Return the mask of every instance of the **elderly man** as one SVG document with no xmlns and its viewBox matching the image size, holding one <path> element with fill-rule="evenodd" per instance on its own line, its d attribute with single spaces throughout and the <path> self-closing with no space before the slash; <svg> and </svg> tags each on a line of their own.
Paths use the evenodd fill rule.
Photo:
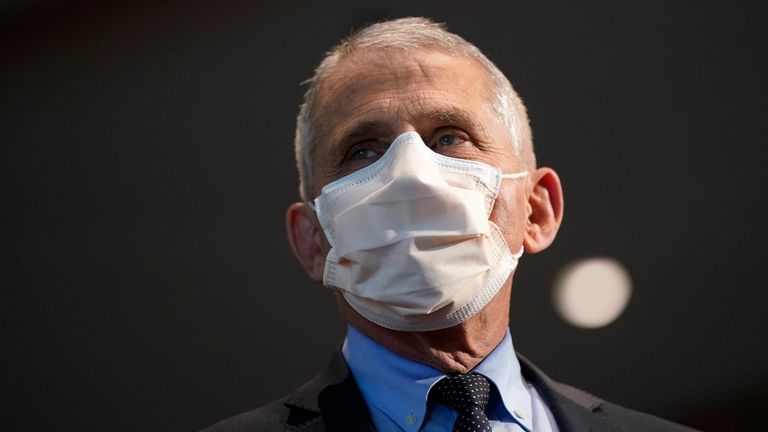
<svg viewBox="0 0 768 432">
<path fill-rule="evenodd" d="M 536 166 L 526 109 L 504 75 L 473 45 L 426 19 L 410 18 L 374 24 L 350 36 L 326 56 L 315 72 L 297 121 L 296 148 L 303 201 L 292 205 L 287 212 L 288 241 L 309 278 L 335 290 L 339 306 L 349 325 L 345 342 L 322 373 L 282 400 L 211 426 L 210 431 L 559 431 L 682 431 L 688 428 L 610 404 L 588 394 L 553 381 L 515 353 L 507 326 L 514 271 L 523 253 L 534 254 L 547 248 L 555 238 L 564 213 L 560 180 L 554 170 Z"/>
</svg>

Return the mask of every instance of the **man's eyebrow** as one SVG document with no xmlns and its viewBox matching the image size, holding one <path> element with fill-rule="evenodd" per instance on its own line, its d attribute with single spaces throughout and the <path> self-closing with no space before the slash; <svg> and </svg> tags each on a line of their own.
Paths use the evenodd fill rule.
<svg viewBox="0 0 768 432">
<path fill-rule="evenodd" d="M 427 120 L 445 122 L 451 125 L 466 129 L 471 133 L 476 135 L 480 140 L 487 141 L 486 129 L 475 114 L 462 108 L 451 106 L 450 107 L 431 110 L 417 116 Z M 343 152 L 358 140 L 365 139 L 385 129 L 390 125 L 387 122 L 379 120 L 364 120 L 355 124 L 348 129 L 340 133 L 337 138 L 332 141 L 335 152 Z"/>
<path fill-rule="evenodd" d="M 487 139 L 486 129 L 475 114 L 458 107 L 452 107 L 448 109 L 439 109 L 430 111 L 425 116 L 431 120 L 439 120 L 444 121 L 452 125 L 468 129 L 470 133 L 480 134 L 479 138 L 483 139 Z"/>
<path fill-rule="evenodd" d="M 384 125 L 381 121 L 363 121 L 358 123 L 357 123 L 349 129 L 341 133 L 338 138 L 334 142 L 338 150 L 344 151 L 344 149 L 358 140 L 366 138 L 376 131 L 381 130 Z"/>
</svg>

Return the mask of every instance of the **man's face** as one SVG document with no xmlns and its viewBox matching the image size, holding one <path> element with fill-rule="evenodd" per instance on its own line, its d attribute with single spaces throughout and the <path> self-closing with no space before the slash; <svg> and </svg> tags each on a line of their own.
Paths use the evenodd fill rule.
<svg viewBox="0 0 768 432">
<path fill-rule="evenodd" d="M 431 149 L 447 156 L 483 162 L 501 169 L 506 174 L 525 170 L 512 148 L 509 133 L 499 120 L 491 105 L 492 95 L 489 75 L 481 65 L 471 58 L 452 56 L 440 50 L 360 50 L 343 59 L 318 91 L 318 145 L 315 155 L 315 196 L 319 195 L 324 185 L 368 165 L 378 159 L 397 136 L 407 131 L 416 131 Z M 515 253 L 522 245 L 527 215 L 526 180 L 504 180 L 490 219 L 498 225 L 511 250 Z"/>
</svg>

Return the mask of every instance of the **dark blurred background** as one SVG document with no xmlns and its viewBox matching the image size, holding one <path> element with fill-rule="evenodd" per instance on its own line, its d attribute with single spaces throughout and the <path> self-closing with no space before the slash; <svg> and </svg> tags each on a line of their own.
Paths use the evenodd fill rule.
<svg viewBox="0 0 768 432">
<path fill-rule="evenodd" d="M 0 174 L 2 178 L 0 420 L 3 430 L 191 431 L 284 395 L 320 369 L 345 333 L 329 291 L 309 283 L 292 257 L 283 233 L 284 208 L 298 197 L 292 145 L 294 120 L 304 89 L 298 84 L 308 77 L 324 52 L 352 29 L 388 17 L 428 15 L 479 46 L 506 73 L 528 105 L 540 163 L 557 168 L 565 186 L 566 216 L 558 241 L 544 254 L 524 257 L 514 285 L 511 327 L 516 347 L 553 377 L 616 402 L 708 430 L 760 430 L 768 409 L 768 356 L 764 249 L 766 242 L 767 29 L 766 2 L 574 2 L 556 7 L 543 2 L 265 1 L 0 1 Z M 568 325 L 555 314 L 550 298 L 554 275 L 571 261 L 590 256 L 611 256 L 626 265 L 635 289 L 625 314 L 609 326 L 589 331 Z"/>
</svg>

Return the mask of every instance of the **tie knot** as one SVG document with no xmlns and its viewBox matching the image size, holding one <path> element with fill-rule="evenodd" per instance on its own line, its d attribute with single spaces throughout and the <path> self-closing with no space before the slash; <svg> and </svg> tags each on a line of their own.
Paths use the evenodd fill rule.
<svg viewBox="0 0 768 432">
<path fill-rule="evenodd" d="M 439 401 L 460 412 L 470 409 L 474 406 L 479 407 L 484 410 L 489 401 L 490 385 L 489 381 L 482 375 L 475 373 L 468 374 L 455 374 L 449 375 L 437 382 L 430 392 Z"/>
</svg>

